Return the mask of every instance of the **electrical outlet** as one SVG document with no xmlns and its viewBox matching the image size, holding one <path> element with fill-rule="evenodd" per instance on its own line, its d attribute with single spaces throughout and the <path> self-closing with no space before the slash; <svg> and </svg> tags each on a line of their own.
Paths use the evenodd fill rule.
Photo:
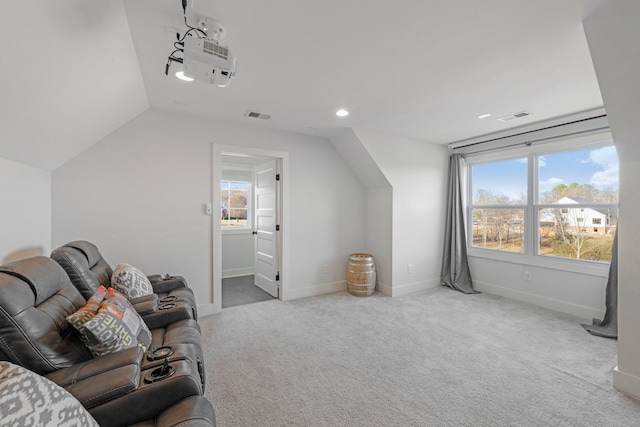
<svg viewBox="0 0 640 427">
<path fill-rule="evenodd" d="M 532 279 L 532 275 L 531 271 L 527 268 L 525 268 L 524 275 L 524 280 L 527 281 L 531 281 Z"/>
<path fill-rule="evenodd" d="M 323 268 L 323 272 L 324 274 L 328 274 L 329 272 L 329 266 L 328 264 L 324 264 Z"/>
<path fill-rule="evenodd" d="M 408 265 L 407 266 L 407 274 L 412 274 L 413 272 L 413 266 L 414 265 L 410 264 Z"/>
</svg>

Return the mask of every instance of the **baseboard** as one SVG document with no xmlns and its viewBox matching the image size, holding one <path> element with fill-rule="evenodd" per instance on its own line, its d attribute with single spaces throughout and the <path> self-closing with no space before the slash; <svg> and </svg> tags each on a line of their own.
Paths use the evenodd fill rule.
<svg viewBox="0 0 640 427">
<path fill-rule="evenodd" d="M 596 309 L 538 295 L 507 288 L 484 282 L 478 281 L 473 281 L 474 289 L 491 294 L 501 296 L 515 300 L 535 305 L 552 310 L 573 315 L 590 321 L 593 319 L 602 319 L 604 315 L 604 311 Z"/>
<path fill-rule="evenodd" d="M 197 305 L 198 315 L 199 318 L 202 317 L 214 314 L 217 314 L 214 309 L 214 304 L 212 303 L 207 303 L 205 304 L 199 304 Z"/>
<path fill-rule="evenodd" d="M 244 268 L 232 269 L 222 270 L 222 278 L 228 278 L 246 276 L 255 274 L 255 268 L 253 267 L 248 267 Z"/>
<path fill-rule="evenodd" d="M 441 286 L 441 279 L 439 278 L 432 279 L 398 286 L 392 286 L 390 296 L 395 297 L 406 295 L 425 290 L 436 288 Z"/>
<path fill-rule="evenodd" d="M 613 372 L 613 386 L 620 391 L 631 396 L 636 399 L 640 399 L 640 377 L 639 377 L 620 371 L 616 365 Z"/>
<path fill-rule="evenodd" d="M 392 296 L 393 287 L 392 289 L 392 287 L 385 284 L 377 283 L 376 286 L 376 290 L 382 294 L 386 296 Z"/>
<path fill-rule="evenodd" d="M 305 288 L 287 289 L 283 294 L 283 300 L 290 300 L 307 297 L 320 295 L 337 292 L 344 291 L 346 290 L 346 281 L 341 281 L 339 282 L 329 283 L 312 286 L 304 287 Z"/>
</svg>

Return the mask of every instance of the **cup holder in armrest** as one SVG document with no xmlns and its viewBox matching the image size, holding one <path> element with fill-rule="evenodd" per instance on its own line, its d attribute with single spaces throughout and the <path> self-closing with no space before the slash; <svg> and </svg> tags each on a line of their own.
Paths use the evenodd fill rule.
<svg viewBox="0 0 640 427">
<path fill-rule="evenodd" d="M 165 303 L 167 304 L 160 305 L 158 308 L 158 310 L 163 310 L 170 309 L 176 307 L 176 303 Z"/>
<path fill-rule="evenodd" d="M 162 346 L 157 348 L 149 350 L 147 353 L 147 360 L 151 361 L 158 360 L 171 356 L 174 352 L 173 348 L 169 346 Z"/>
<path fill-rule="evenodd" d="M 161 303 L 165 303 L 175 301 L 177 300 L 177 297 L 174 295 L 168 295 L 163 297 L 158 300 Z"/>
<path fill-rule="evenodd" d="M 168 363 L 168 359 L 166 359 L 163 365 L 154 369 L 148 374 L 144 377 L 144 381 L 147 383 L 157 382 L 170 377 L 176 372 L 175 368 Z"/>
</svg>

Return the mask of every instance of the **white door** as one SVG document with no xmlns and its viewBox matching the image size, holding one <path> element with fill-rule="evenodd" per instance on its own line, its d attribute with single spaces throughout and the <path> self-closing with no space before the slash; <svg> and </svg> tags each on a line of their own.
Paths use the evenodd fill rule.
<svg viewBox="0 0 640 427">
<path fill-rule="evenodd" d="M 279 282 L 277 241 L 278 237 L 277 227 L 277 167 L 276 159 L 255 167 L 255 228 L 254 233 L 256 237 L 255 250 L 255 285 L 274 297 L 278 299 Z"/>
</svg>

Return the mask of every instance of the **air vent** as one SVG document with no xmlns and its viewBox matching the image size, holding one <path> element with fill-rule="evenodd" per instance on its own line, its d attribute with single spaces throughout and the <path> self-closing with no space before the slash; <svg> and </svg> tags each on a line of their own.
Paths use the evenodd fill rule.
<svg viewBox="0 0 640 427">
<path fill-rule="evenodd" d="M 211 55 L 215 55 L 227 61 L 229 52 L 228 48 L 219 45 L 211 42 L 205 39 L 203 42 L 203 52 Z"/>
<path fill-rule="evenodd" d="M 522 111 L 520 112 L 501 117 L 496 120 L 498 120 L 502 122 L 508 122 L 513 120 L 518 119 L 531 115 L 531 113 L 527 111 Z"/>
<path fill-rule="evenodd" d="M 265 120 L 267 120 L 271 118 L 271 115 L 259 113 L 260 112 L 251 111 L 247 111 L 245 114 L 245 116 L 252 118 L 257 118 Z"/>
</svg>

